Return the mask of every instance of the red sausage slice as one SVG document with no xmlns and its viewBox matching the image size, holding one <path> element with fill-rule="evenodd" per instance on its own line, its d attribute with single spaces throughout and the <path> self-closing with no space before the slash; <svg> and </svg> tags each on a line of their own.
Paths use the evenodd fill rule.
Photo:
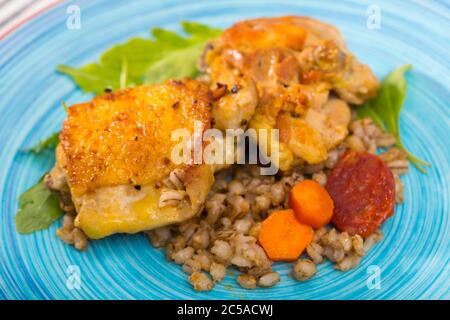
<svg viewBox="0 0 450 320">
<path fill-rule="evenodd" d="M 328 179 L 326 187 L 334 202 L 334 211 L 332 219 L 332 223 L 341 231 L 345 231 L 351 234 L 359 234 L 364 237 L 368 236 L 372 233 L 388 218 L 394 214 L 395 200 L 395 184 L 392 173 L 385 163 L 378 157 L 372 154 L 365 152 L 358 152 L 349 150 L 345 153 L 331 173 Z"/>
</svg>

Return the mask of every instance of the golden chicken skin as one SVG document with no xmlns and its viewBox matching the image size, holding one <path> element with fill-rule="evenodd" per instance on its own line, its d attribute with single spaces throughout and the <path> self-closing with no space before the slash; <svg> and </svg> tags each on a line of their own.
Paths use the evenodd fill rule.
<svg viewBox="0 0 450 320">
<path fill-rule="evenodd" d="M 210 165 L 189 163 L 175 164 L 171 159 L 172 148 L 179 142 L 171 140 L 172 132 L 177 129 L 185 129 L 192 133 L 199 122 L 203 131 L 210 127 L 212 96 L 206 85 L 193 80 L 174 81 L 170 80 L 162 84 L 141 86 L 106 94 L 86 103 L 76 104 L 68 109 L 68 116 L 64 123 L 56 153 L 56 164 L 45 179 L 48 187 L 58 194 L 65 210 L 76 214 L 75 226 L 83 230 L 89 238 L 97 239 L 116 233 L 134 233 L 185 220 L 195 215 L 201 210 L 214 179 L 213 169 Z"/>
<path fill-rule="evenodd" d="M 310 164 L 320 163 L 326 159 L 329 150 L 333 148 L 346 137 L 351 114 L 348 104 L 361 104 L 376 95 L 379 83 L 369 67 L 361 63 L 349 52 L 339 31 L 331 25 L 306 17 L 287 16 L 274 18 L 261 18 L 239 22 L 224 31 L 222 35 L 208 44 L 205 49 L 202 65 L 213 86 L 220 84 L 235 89 L 213 108 L 214 123 L 220 128 L 238 124 L 248 124 L 249 128 L 262 129 L 280 129 L 280 158 L 279 169 L 290 170 L 292 166 L 305 161 Z M 246 101 L 252 95 L 252 103 L 241 103 L 242 108 L 236 113 L 238 97 L 242 89 Z"/>
</svg>

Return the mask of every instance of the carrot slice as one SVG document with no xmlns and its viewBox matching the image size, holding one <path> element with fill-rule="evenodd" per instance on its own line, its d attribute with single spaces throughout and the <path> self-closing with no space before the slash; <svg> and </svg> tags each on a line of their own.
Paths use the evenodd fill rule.
<svg viewBox="0 0 450 320">
<path fill-rule="evenodd" d="M 290 196 L 290 203 L 291 207 L 294 211 L 297 218 L 300 222 L 311 226 L 316 229 L 320 228 L 329 223 L 332 217 L 334 206 L 333 201 L 326 189 L 321 186 L 316 182 L 312 180 L 304 180 L 296 185 L 291 191 Z"/>
<path fill-rule="evenodd" d="M 293 211 L 290 209 L 271 213 L 269 217 L 262 222 L 258 240 L 269 258 L 274 261 L 292 261 L 296 260 L 310 243 L 312 241 L 314 232 L 310 226 L 302 224 L 297 220 Z"/>
</svg>

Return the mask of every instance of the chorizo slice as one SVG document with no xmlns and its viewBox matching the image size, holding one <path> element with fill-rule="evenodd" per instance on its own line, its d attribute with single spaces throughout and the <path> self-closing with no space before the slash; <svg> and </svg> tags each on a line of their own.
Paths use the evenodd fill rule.
<svg viewBox="0 0 450 320">
<path fill-rule="evenodd" d="M 358 152 L 350 150 L 345 153 L 331 173 L 328 179 L 326 187 L 334 202 L 334 210 L 332 219 L 332 223 L 341 231 L 345 231 L 351 234 L 359 234 L 364 237 L 368 236 L 372 233 L 388 218 L 394 214 L 395 200 L 395 183 L 392 173 L 385 163 L 377 156 L 366 152 Z"/>
</svg>

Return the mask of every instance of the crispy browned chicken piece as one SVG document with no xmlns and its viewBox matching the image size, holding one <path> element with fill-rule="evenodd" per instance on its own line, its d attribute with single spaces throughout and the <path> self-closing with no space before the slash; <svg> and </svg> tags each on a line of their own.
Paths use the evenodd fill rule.
<svg viewBox="0 0 450 320">
<path fill-rule="evenodd" d="M 97 97 L 89 102 L 75 105 L 69 108 L 68 115 L 60 135 L 60 143 L 57 148 L 57 163 L 46 179 L 48 187 L 62 194 L 69 192 L 76 212 L 75 226 L 80 228 L 91 238 L 101 238 L 114 233 L 133 233 L 188 219 L 200 211 L 214 179 L 212 166 L 204 164 L 176 164 L 171 161 L 171 153 L 174 146 L 180 141 L 171 141 L 172 132 L 177 129 L 187 129 L 191 134 L 194 130 L 194 121 L 198 121 L 204 131 L 210 127 L 212 95 L 205 84 L 192 80 L 176 81 L 170 80 L 163 84 L 143 86 L 127 89 Z"/>
<path fill-rule="evenodd" d="M 219 83 L 235 89 L 235 93 L 225 97 L 213 111 L 214 121 L 217 127 L 222 128 L 235 124 L 248 124 L 252 128 L 280 129 L 280 161 L 279 165 L 282 170 L 288 170 L 295 164 L 303 160 L 312 164 L 324 161 L 329 151 L 347 136 L 347 125 L 350 118 L 350 110 L 347 103 L 360 104 L 377 94 L 378 80 L 367 66 L 361 63 L 349 52 L 339 31 L 331 25 L 305 17 L 287 16 L 276 18 L 264 18 L 242 21 L 225 30 L 221 36 L 207 45 L 204 56 L 203 66 L 213 85 Z M 240 90 L 254 93 L 241 95 L 254 103 L 241 103 L 242 108 L 236 107 Z M 335 93 L 339 98 L 332 97 Z"/>
</svg>

